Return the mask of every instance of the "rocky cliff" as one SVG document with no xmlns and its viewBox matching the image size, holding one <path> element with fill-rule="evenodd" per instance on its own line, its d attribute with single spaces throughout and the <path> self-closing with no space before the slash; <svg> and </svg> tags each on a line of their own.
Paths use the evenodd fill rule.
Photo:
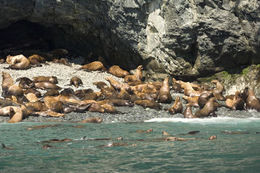
<svg viewBox="0 0 260 173">
<path fill-rule="evenodd" d="M 20 31 L 20 25 L 14 25 L 22 21 L 30 27 L 37 25 L 38 30 L 33 29 L 28 35 L 32 35 L 34 31 L 36 32 L 40 30 L 39 28 L 44 28 L 45 38 L 50 41 L 52 47 L 63 47 L 83 55 L 87 55 L 91 52 L 95 54 L 102 55 L 110 64 L 118 64 L 124 67 L 134 68 L 139 64 L 143 64 L 150 73 L 167 73 L 179 76 L 192 76 L 205 75 L 209 72 L 214 72 L 239 66 L 255 63 L 260 63 L 260 0 L 94 0 L 0 0 L 0 28 L 2 32 L 7 32 L 5 28 L 13 28 L 8 30 Z M 37 34 L 42 36 L 42 31 Z"/>
</svg>

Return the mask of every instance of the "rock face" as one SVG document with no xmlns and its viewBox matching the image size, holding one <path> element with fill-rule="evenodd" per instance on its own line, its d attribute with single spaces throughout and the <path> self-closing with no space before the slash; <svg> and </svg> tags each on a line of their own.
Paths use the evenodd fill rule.
<svg viewBox="0 0 260 173">
<path fill-rule="evenodd" d="M 150 73 L 166 73 L 178 76 L 194 76 L 205 75 L 209 72 L 214 72 L 242 65 L 246 65 L 254 63 L 260 63 L 260 0 L 254 0 L 137 0 L 42 0 L 0 0 L 0 30 L 8 27 L 12 28 L 15 23 L 22 21 L 30 22 L 44 28 L 47 40 L 51 41 L 52 47 L 63 47 L 83 55 L 93 54 L 102 55 L 108 63 L 120 65 L 129 69 L 133 68 L 142 63 Z"/>
</svg>

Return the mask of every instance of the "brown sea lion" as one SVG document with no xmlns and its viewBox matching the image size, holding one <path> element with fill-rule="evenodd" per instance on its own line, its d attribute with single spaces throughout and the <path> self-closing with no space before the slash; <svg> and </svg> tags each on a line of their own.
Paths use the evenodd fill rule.
<svg viewBox="0 0 260 173">
<path fill-rule="evenodd" d="M 200 95 L 198 99 L 198 103 L 200 108 L 203 108 L 205 104 L 206 104 L 209 99 L 209 98 L 213 97 L 213 93 L 209 91 L 203 91 Z"/>
<path fill-rule="evenodd" d="M 49 89 L 54 89 L 58 90 L 61 89 L 59 86 L 50 82 L 36 82 L 35 85 L 36 88 L 44 90 Z"/>
<path fill-rule="evenodd" d="M 27 93 L 29 94 L 25 94 L 25 96 L 29 102 L 35 102 L 39 100 L 37 96 L 35 95 L 37 94 L 31 93 Z"/>
<path fill-rule="evenodd" d="M 168 132 L 164 131 L 162 131 L 162 135 L 165 136 L 170 136 L 170 134 Z"/>
<path fill-rule="evenodd" d="M 248 89 L 250 88 L 246 87 L 243 92 L 242 95 L 242 96 L 246 103 L 246 109 L 254 109 L 258 111 L 259 113 L 260 109 L 260 102 L 258 98 L 256 96 L 253 89 Z"/>
<path fill-rule="evenodd" d="M 59 100 L 57 96 L 48 96 L 44 97 L 44 103 L 48 109 L 53 111 L 55 112 L 62 113 L 64 108 L 63 106 L 63 102 Z"/>
<path fill-rule="evenodd" d="M 105 79 L 107 80 L 114 89 L 119 91 L 123 89 L 127 91 L 128 90 L 130 89 L 129 85 L 125 83 L 118 82 L 118 81 L 111 77 L 106 77 Z"/>
<path fill-rule="evenodd" d="M 185 96 L 184 94 L 183 99 L 187 101 L 189 105 L 197 107 L 199 106 L 198 101 L 199 100 L 199 96 L 189 96 L 191 97 L 187 96 Z"/>
<path fill-rule="evenodd" d="M 169 80 L 168 76 L 167 78 L 164 79 L 162 86 L 159 91 L 158 98 L 158 102 L 163 103 L 171 103 L 172 99 L 172 97 L 170 93 Z"/>
<path fill-rule="evenodd" d="M 62 117 L 65 115 L 62 113 L 55 112 L 51 110 L 47 110 L 47 111 L 34 112 L 33 114 L 41 116 L 45 116 L 56 117 Z"/>
<path fill-rule="evenodd" d="M 217 139 L 217 136 L 213 135 L 214 136 L 211 136 L 207 139 L 209 140 L 213 140 Z"/>
<path fill-rule="evenodd" d="M 3 149 L 10 150 L 14 150 L 14 148 L 13 147 L 9 147 L 2 143 L 1 145 Z"/>
<path fill-rule="evenodd" d="M 195 114 L 196 117 L 202 118 L 210 116 L 210 114 L 214 114 L 214 113 L 218 106 L 218 102 L 217 104 L 216 99 L 217 98 L 214 97 L 210 98 L 202 109 L 198 110 Z"/>
<path fill-rule="evenodd" d="M 244 109 L 244 105 L 245 103 L 243 99 L 241 98 L 240 93 L 239 91 L 236 91 L 235 95 L 231 97 L 226 97 L 226 101 L 225 102 L 227 107 L 231 108 L 233 110 L 242 110 Z"/>
<path fill-rule="evenodd" d="M 25 103 L 26 108 L 33 112 L 45 111 L 47 108 L 48 107 L 44 107 L 46 106 L 40 101 L 35 101 L 37 102 L 31 102 Z"/>
<path fill-rule="evenodd" d="M 115 107 L 111 104 L 105 103 L 106 104 L 101 104 L 101 106 L 104 110 L 105 112 L 110 113 L 118 113 L 118 112 Z"/>
<path fill-rule="evenodd" d="M 79 121 L 79 123 L 100 123 L 104 120 L 102 118 L 98 117 L 90 117 L 88 118 L 84 119 L 86 120 Z"/>
<path fill-rule="evenodd" d="M 67 66 L 71 66 L 71 64 L 70 64 L 68 59 L 66 58 L 62 58 L 58 59 L 56 58 L 51 61 L 54 63 L 62 64 Z"/>
<path fill-rule="evenodd" d="M 16 123 L 22 121 L 23 117 L 23 112 L 21 107 L 12 106 L 10 109 L 11 110 L 9 111 L 14 113 L 11 113 L 10 117 L 10 121 L 9 119 L 8 123 Z"/>
<path fill-rule="evenodd" d="M 136 130 L 136 133 L 149 133 L 153 132 L 153 129 L 150 129 L 146 130 Z"/>
<path fill-rule="evenodd" d="M 30 56 L 29 55 L 28 60 L 29 60 L 31 65 L 38 65 L 44 62 L 45 62 L 45 58 L 44 58 L 41 56 L 37 54 L 34 54 Z"/>
<path fill-rule="evenodd" d="M 39 98 L 41 97 L 41 92 L 40 92 L 37 90 L 33 88 L 28 88 L 30 89 L 25 89 L 24 92 L 24 94 L 33 93 Z"/>
<path fill-rule="evenodd" d="M 98 97 L 97 93 L 95 92 L 91 89 L 79 89 L 81 90 L 76 90 L 74 93 L 75 97 L 76 96 L 81 100 L 87 99 L 92 100 L 96 100 Z"/>
<path fill-rule="evenodd" d="M 19 87 L 24 88 L 22 89 L 27 89 L 35 87 L 34 86 L 34 82 L 30 79 L 26 77 L 22 77 L 15 80 L 18 82 L 19 80 Z"/>
<path fill-rule="evenodd" d="M 9 87 L 7 92 L 7 96 L 13 96 L 11 95 L 19 97 L 23 96 L 23 92 L 22 88 L 16 85 L 13 85 Z"/>
<path fill-rule="evenodd" d="M 124 77 L 130 74 L 129 73 L 129 72 L 125 71 L 127 70 L 124 70 L 117 65 L 115 65 L 111 66 L 108 70 L 108 72 L 112 74 L 117 77 Z"/>
<path fill-rule="evenodd" d="M 198 96 L 202 93 L 200 91 L 196 91 L 193 87 L 193 86 L 197 86 L 189 82 L 177 81 L 175 82 L 181 85 L 181 86 L 184 90 L 184 94 L 187 96 Z"/>
<path fill-rule="evenodd" d="M 190 104 L 186 104 L 186 107 L 183 113 L 185 119 L 186 118 L 197 118 L 194 114 L 193 116 L 192 110 L 192 106 Z"/>
<path fill-rule="evenodd" d="M 88 111 L 93 112 L 97 112 L 104 113 L 105 111 L 106 110 L 102 107 L 101 106 L 100 104 L 96 103 L 91 103 L 90 108 L 89 106 Z"/>
<path fill-rule="evenodd" d="M 50 96 L 58 96 L 60 94 L 58 90 L 56 89 L 48 89 L 47 91 L 43 96 L 43 97 Z"/>
<path fill-rule="evenodd" d="M 75 76 L 71 78 L 70 81 L 70 85 L 72 85 L 76 87 L 77 88 L 81 85 L 83 85 L 83 83 L 81 79 L 79 77 Z"/>
<path fill-rule="evenodd" d="M 103 63 L 99 61 L 95 61 L 93 62 L 92 62 L 88 64 L 83 65 L 80 69 L 88 71 L 106 71 L 106 69 L 103 64 Z"/>
<path fill-rule="evenodd" d="M 213 94 L 216 99 L 222 101 L 226 100 L 225 99 L 222 94 L 224 90 L 224 86 L 217 80 L 212 80 L 211 83 L 214 83 L 216 86 L 217 87 L 213 89 Z"/>
<path fill-rule="evenodd" d="M 109 87 L 105 82 L 101 81 L 97 82 L 93 82 L 93 83 L 96 87 L 100 89 L 105 88 L 109 88 Z"/>
<path fill-rule="evenodd" d="M 177 96 L 174 103 L 168 110 L 171 114 L 182 113 L 183 109 L 183 106 L 179 96 Z"/>
<path fill-rule="evenodd" d="M 124 81 L 127 82 L 141 81 L 143 77 L 142 71 L 143 69 L 142 65 L 139 65 L 136 70 L 134 74 L 132 75 L 128 75 L 124 77 Z"/>
<path fill-rule="evenodd" d="M 173 79 L 172 77 L 172 89 L 176 92 L 180 93 L 184 91 L 183 90 L 181 86 L 174 77 Z"/>
<path fill-rule="evenodd" d="M 21 69 L 19 70 L 28 69 L 30 66 L 30 62 L 24 55 L 20 54 L 21 55 L 12 56 L 8 55 L 10 56 L 7 56 L 6 62 L 11 65 L 9 67 L 9 68 L 14 69 Z"/>
<path fill-rule="evenodd" d="M 145 108 L 151 108 L 159 110 L 161 108 L 160 104 L 154 101 L 150 100 L 136 100 L 134 103 L 137 105 L 139 105 Z"/>
<path fill-rule="evenodd" d="M 33 80 L 35 83 L 40 82 L 49 82 L 55 84 L 59 83 L 58 82 L 58 80 L 56 76 L 35 76 L 37 77 L 33 77 Z"/>
<path fill-rule="evenodd" d="M 14 81 L 10 74 L 6 72 L 2 71 L 2 89 L 3 91 L 7 91 L 10 86 L 14 85 Z"/>
</svg>

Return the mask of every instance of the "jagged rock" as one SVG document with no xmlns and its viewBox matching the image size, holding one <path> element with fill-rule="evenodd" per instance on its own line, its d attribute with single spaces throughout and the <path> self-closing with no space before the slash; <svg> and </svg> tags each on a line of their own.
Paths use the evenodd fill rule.
<svg viewBox="0 0 260 173">
<path fill-rule="evenodd" d="M 63 47 L 83 55 L 87 55 L 93 52 L 94 54 L 103 56 L 109 63 L 121 65 L 123 68 L 134 69 L 138 64 L 143 64 L 149 73 L 167 73 L 178 76 L 193 76 L 204 75 L 208 72 L 214 72 L 242 65 L 247 65 L 253 63 L 260 63 L 260 0 L 178 0 L 174 1 L 170 0 L 101 0 L 97 1 L 89 0 L 12 0 L 0 0 L 0 24 L 1 32 L 4 28 L 11 27 L 15 22 L 24 21 L 35 23 L 45 28 L 46 37 L 51 44 L 50 48 L 58 48 Z"/>
</svg>

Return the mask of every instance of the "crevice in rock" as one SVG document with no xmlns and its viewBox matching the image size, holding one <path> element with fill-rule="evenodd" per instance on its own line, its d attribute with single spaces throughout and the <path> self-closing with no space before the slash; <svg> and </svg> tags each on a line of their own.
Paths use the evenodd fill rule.
<svg viewBox="0 0 260 173">
<path fill-rule="evenodd" d="M 52 25 L 44 25 L 23 20 L 14 23 L 3 29 L 0 29 L 0 58 L 4 58 L 8 55 L 24 54 L 25 56 L 29 56 L 34 53 L 40 52 L 44 52 L 46 53 L 52 50 L 62 48 L 68 50 L 69 54 L 67 58 L 72 58 L 68 60 L 73 61 L 73 58 L 78 57 L 82 57 L 86 60 L 83 63 L 91 62 L 97 60 L 99 56 L 103 57 L 106 66 L 117 64 L 128 70 L 136 68 L 139 64 L 143 64 L 139 54 L 130 49 L 130 46 L 120 41 L 116 34 L 114 34 L 106 28 L 87 31 L 87 34 L 83 34 L 79 32 L 75 31 L 74 27 L 70 25 L 60 25 L 56 24 Z"/>
</svg>

